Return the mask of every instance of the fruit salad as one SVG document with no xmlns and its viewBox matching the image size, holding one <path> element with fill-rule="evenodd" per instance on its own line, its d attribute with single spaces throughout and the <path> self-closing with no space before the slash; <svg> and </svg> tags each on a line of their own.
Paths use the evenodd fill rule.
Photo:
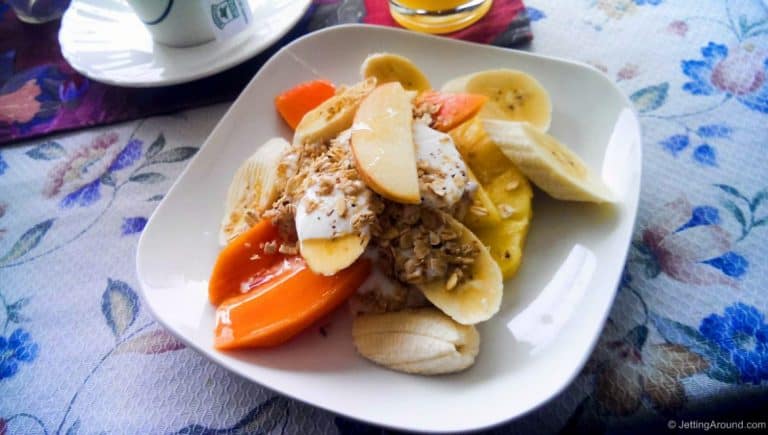
<svg viewBox="0 0 768 435">
<path fill-rule="evenodd" d="M 532 183 L 548 195 L 566 201 L 610 202 L 611 192 L 574 152 L 547 133 L 552 111 L 549 95 L 537 80 L 524 72 L 506 69 L 482 71 L 453 79 L 436 91 L 427 77 L 409 58 L 381 52 L 363 60 L 360 83 L 343 85 L 320 79 L 299 84 L 275 97 L 275 108 L 293 132 L 292 138 L 273 138 L 257 148 L 235 173 L 226 198 L 219 239 L 223 246 L 209 280 L 209 299 L 216 307 L 215 347 L 222 350 L 279 346 L 344 304 L 354 317 L 351 334 L 359 355 L 391 370 L 432 376 L 465 370 L 475 362 L 482 340 L 475 326 L 492 318 L 499 310 L 504 293 L 504 280 L 513 277 L 519 268 L 531 217 Z"/>
</svg>

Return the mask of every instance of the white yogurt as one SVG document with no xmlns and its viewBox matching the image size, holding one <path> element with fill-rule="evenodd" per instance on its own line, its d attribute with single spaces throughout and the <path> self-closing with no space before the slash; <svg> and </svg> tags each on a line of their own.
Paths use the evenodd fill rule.
<svg viewBox="0 0 768 435">
<path fill-rule="evenodd" d="M 331 239 L 353 232 L 352 223 L 352 213 L 348 211 L 344 217 L 338 216 L 335 209 L 336 202 L 344 199 L 344 193 L 335 188 L 330 195 L 319 196 L 314 186 L 306 190 L 304 197 L 300 200 L 296 210 L 295 219 L 298 239 L 302 241 L 313 239 Z M 313 211 L 308 211 L 309 202 L 316 202 L 317 206 Z"/>
<path fill-rule="evenodd" d="M 416 147 L 417 159 L 420 166 L 427 166 L 444 174 L 442 196 L 435 194 L 421 177 L 419 181 L 422 198 L 426 205 L 437 208 L 450 207 L 460 200 L 467 186 L 468 180 L 466 166 L 451 137 L 447 134 L 433 129 L 424 123 L 417 121 L 413 123 L 413 139 Z"/>
</svg>

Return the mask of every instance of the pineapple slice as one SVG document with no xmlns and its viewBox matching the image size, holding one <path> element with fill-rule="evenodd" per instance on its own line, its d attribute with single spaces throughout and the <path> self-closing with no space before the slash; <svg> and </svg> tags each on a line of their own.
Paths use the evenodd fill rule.
<svg viewBox="0 0 768 435">
<path fill-rule="evenodd" d="M 488 137 L 479 118 L 474 118 L 451 131 L 450 134 L 463 158 L 474 174 L 479 184 L 498 212 L 501 222 L 495 223 L 471 218 L 465 219 L 465 223 L 489 249 L 492 256 L 499 266 L 505 279 L 511 278 L 517 271 L 521 262 L 523 248 L 532 216 L 531 200 L 533 195 L 530 183 L 524 176 Z"/>
</svg>

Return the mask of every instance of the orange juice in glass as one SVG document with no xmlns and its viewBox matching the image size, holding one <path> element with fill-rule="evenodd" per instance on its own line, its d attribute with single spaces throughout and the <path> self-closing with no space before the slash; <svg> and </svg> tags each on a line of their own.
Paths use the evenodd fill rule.
<svg viewBox="0 0 768 435">
<path fill-rule="evenodd" d="M 487 13 L 491 6 L 493 0 L 389 0 L 390 11 L 393 19 L 406 28 L 427 33 L 448 33 L 462 29 L 472 24 L 480 19 Z"/>
</svg>

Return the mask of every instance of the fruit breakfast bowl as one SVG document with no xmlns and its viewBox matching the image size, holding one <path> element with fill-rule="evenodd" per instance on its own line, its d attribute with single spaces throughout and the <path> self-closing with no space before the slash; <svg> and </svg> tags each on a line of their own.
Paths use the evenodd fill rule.
<svg viewBox="0 0 768 435">
<path fill-rule="evenodd" d="M 139 244 L 136 261 L 143 297 L 159 322 L 194 349 L 229 370 L 275 391 L 337 413 L 392 428 L 423 431 L 463 431 L 487 427 L 517 417 L 546 402 L 569 384 L 587 360 L 606 319 L 619 282 L 637 210 L 642 159 L 639 124 L 630 102 L 606 77 L 591 67 L 568 61 L 378 27 L 351 25 L 315 32 L 283 48 L 259 72 L 228 111 L 150 219 Z M 505 157 L 521 156 L 515 165 L 541 189 L 533 189 L 532 217 L 520 264 L 505 264 L 481 230 L 464 232 L 451 216 L 440 218 L 464 240 L 475 243 L 492 266 L 484 283 L 504 280 L 498 302 L 485 300 L 491 308 L 476 319 L 442 289 L 452 287 L 450 277 L 436 289 L 420 288 L 431 304 L 441 309 L 429 313 L 429 328 L 452 324 L 456 349 L 463 356 L 469 351 L 472 360 L 458 373 L 428 377 L 402 373 L 421 369 L 376 359 L 361 338 L 384 327 L 375 319 L 363 324 L 343 306 L 302 327 L 303 331 L 289 340 L 272 347 L 231 351 L 223 342 L 221 309 L 211 304 L 209 289 L 216 288 L 217 269 L 232 248 L 220 246 L 222 217 L 227 215 L 233 182 L 249 158 L 280 141 L 287 148 L 313 130 L 297 125 L 296 136 L 275 109 L 275 95 L 308 80 L 321 79 L 352 88 L 361 81 L 360 63 L 377 52 L 397 53 L 418 65 L 435 89 L 473 91 L 494 102 L 487 75 L 483 80 L 467 80 L 474 72 L 487 70 L 516 70 L 534 78 L 549 95 L 551 116 L 513 126 L 481 115 L 455 128 L 468 130 L 479 124 L 498 149 L 461 155 L 470 168 L 493 166 L 492 152 L 502 151 Z M 442 139 L 439 110 L 432 113 L 430 124 L 403 133 L 395 116 L 385 122 L 376 114 L 378 105 L 394 108 L 413 100 L 407 85 L 386 84 L 382 73 L 370 73 L 378 79 L 355 110 L 349 140 L 356 166 L 372 168 L 359 176 L 375 195 L 405 203 L 424 202 L 426 195 L 414 182 L 414 156 L 397 137 Z M 386 141 L 400 152 L 376 152 L 377 130 L 391 131 Z M 332 262 L 315 260 L 305 259 L 314 272 L 343 261 L 335 256 Z M 501 203 L 497 210 L 504 220 L 516 215 L 517 208 Z M 286 308 L 278 302 L 255 319 L 260 321 Z M 465 130 L 449 131 L 460 152 Z M 407 324 L 416 330 L 424 326 L 399 318 L 386 324 Z M 554 196 L 591 201 L 611 201 L 601 204 L 557 200 Z M 504 180 L 511 191 L 527 180 Z M 262 231 L 251 224 L 249 229 L 233 240 Z M 306 293 L 296 291 L 290 303 L 299 303 Z M 573 180 L 569 166 L 585 173 Z M 477 286 L 477 292 L 493 291 L 493 286 Z M 479 185 L 485 188 L 483 175 L 478 171 Z M 281 254 L 293 255 L 292 247 Z M 470 324 L 473 332 L 459 325 Z"/>
</svg>

